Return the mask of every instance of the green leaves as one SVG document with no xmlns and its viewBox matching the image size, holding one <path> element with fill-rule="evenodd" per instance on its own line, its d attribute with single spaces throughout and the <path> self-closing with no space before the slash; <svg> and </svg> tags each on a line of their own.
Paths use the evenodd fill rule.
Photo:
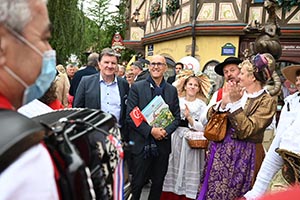
<svg viewBox="0 0 300 200">
<path fill-rule="evenodd" d="M 180 8 L 179 1 L 180 0 L 167 0 L 166 5 L 166 13 L 169 15 L 174 15 L 176 11 L 176 10 Z"/>
<path fill-rule="evenodd" d="M 80 53 L 80 49 L 82 46 L 83 26 L 84 16 L 81 10 L 78 9 L 77 4 L 77 0 L 51 0 L 48 4 L 49 16 L 52 23 L 53 29 L 52 34 L 52 38 L 50 42 L 53 47 L 57 52 L 57 57 L 58 63 L 64 64 L 70 54 L 76 54 Z"/>
<path fill-rule="evenodd" d="M 155 2 L 151 5 L 150 12 L 150 18 L 153 19 L 157 19 L 160 15 L 161 17 L 162 11 L 161 2 L 160 0 L 156 0 L 156 2 Z"/>
<path fill-rule="evenodd" d="M 57 52 L 57 63 L 65 65 L 71 54 L 76 54 L 84 65 L 86 62 L 86 52 L 94 51 L 99 52 L 104 48 L 111 47 L 112 38 L 115 33 L 118 32 L 124 37 L 125 33 L 126 25 L 124 13 L 126 8 L 126 1 L 120 0 L 119 9 L 115 9 L 118 11 L 112 11 L 108 10 L 110 1 L 108 0 L 52 0 L 48 2 L 48 6 L 49 16 L 53 27 L 52 36 L 50 43 Z"/>
</svg>

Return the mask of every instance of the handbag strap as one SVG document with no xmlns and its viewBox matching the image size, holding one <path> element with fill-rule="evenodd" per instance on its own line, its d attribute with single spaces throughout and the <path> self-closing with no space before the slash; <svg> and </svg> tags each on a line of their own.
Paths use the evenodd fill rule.
<svg viewBox="0 0 300 200">
<path fill-rule="evenodd" d="M 222 95 L 223 91 L 221 87 L 218 91 L 217 96 L 217 101 L 220 101 L 222 99 Z"/>
</svg>

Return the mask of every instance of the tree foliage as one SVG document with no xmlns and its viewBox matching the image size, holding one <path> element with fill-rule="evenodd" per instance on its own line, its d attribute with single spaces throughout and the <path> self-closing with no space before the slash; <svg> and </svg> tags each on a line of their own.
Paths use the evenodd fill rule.
<svg viewBox="0 0 300 200">
<path fill-rule="evenodd" d="M 48 2 L 49 17 L 53 26 L 52 35 L 50 43 L 57 52 L 57 63 L 65 64 L 72 53 L 73 54 L 77 55 L 83 65 L 86 61 L 86 56 L 88 52 L 100 52 L 104 47 L 111 47 L 112 38 L 117 31 L 124 37 L 126 30 L 125 16 L 124 16 L 126 5 L 126 0 L 120 0 L 120 3 L 118 11 L 110 12 L 108 8 L 110 1 L 108 0 L 52 0 Z M 133 50 L 125 50 L 122 54 L 121 60 L 129 60 Z M 92 5 L 85 11 L 83 11 L 83 3 Z"/>
<path fill-rule="evenodd" d="M 82 28 L 83 20 L 83 15 L 81 11 L 77 7 L 77 0 L 52 0 L 48 2 L 49 16 L 53 26 L 51 44 L 57 51 L 57 57 L 58 63 L 64 63 L 68 56 L 73 53 L 78 55 L 82 46 L 83 26 Z"/>
<path fill-rule="evenodd" d="M 123 38 L 124 39 L 126 34 L 126 30 L 128 29 L 126 21 L 126 17 L 125 12 L 126 14 L 127 1 L 125 0 L 120 0 L 120 3 L 118 7 L 118 13 L 114 13 L 112 18 L 110 19 L 110 23 L 108 23 L 105 29 L 106 38 L 110 38 L 110 44 L 114 34 L 117 32 L 119 32 Z M 133 55 L 137 53 L 134 50 L 125 48 L 126 49 L 122 51 L 121 56 L 120 62 L 127 61 L 129 61 Z"/>
<path fill-rule="evenodd" d="M 105 34 L 105 28 L 109 22 L 109 18 L 111 13 L 109 13 L 108 9 L 108 5 L 109 1 L 107 0 L 97 0 L 91 1 L 89 2 L 93 2 L 91 7 L 88 9 L 87 14 L 92 21 L 97 25 L 97 29 L 87 29 L 86 36 L 87 37 L 89 37 L 94 40 L 91 44 L 90 49 L 93 51 L 101 51 L 104 45 L 106 48 L 108 44 L 107 42 L 107 38 Z"/>
</svg>

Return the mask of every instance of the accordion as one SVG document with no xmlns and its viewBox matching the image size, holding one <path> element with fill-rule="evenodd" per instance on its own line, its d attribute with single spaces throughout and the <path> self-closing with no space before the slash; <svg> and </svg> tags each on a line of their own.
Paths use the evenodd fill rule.
<svg viewBox="0 0 300 200">
<path fill-rule="evenodd" d="M 286 149 L 281 149 L 277 148 L 275 151 L 283 158 L 284 163 L 282 169 L 282 174 L 285 180 L 290 184 L 299 184 L 300 180 L 300 155 L 297 154 L 290 151 L 284 150 Z"/>
<path fill-rule="evenodd" d="M 48 149 L 59 173 L 59 177 L 57 181 L 62 199 L 99 199 L 104 200 L 117 199 L 113 197 L 114 183 L 113 175 L 120 160 L 122 160 L 123 152 L 120 140 L 120 134 L 115 117 L 100 110 L 79 108 L 56 110 L 33 118 L 33 120 L 41 124 L 47 129 L 45 138 L 42 140 Z"/>
</svg>

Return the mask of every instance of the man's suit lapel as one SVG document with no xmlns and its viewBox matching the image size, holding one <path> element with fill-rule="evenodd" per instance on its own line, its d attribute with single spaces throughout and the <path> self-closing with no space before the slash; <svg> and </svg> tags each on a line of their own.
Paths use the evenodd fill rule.
<svg viewBox="0 0 300 200">
<path fill-rule="evenodd" d="M 164 95 L 164 99 L 166 103 L 169 103 L 173 101 L 174 100 L 170 98 L 174 95 L 171 93 L 173 91 L 171 90 L 172 91 L 169 90 L 169 86 L 167 85 L 165 86 Z M 168 94 L 170 95 L 165 95 Z"/>
<path fill-rule="evenodd" d="M 152 90 L 151 86 L 152 87 L 148 81 L 145 81 L 145 84 L 143 88 L 142 89 L 144 95 L 140 96 L 143 98 L 145 98 L 145 102 L 150 102 L 152 99 Z"/>
<path fill-rule="evenodd" d="M 118 80 L 121 78 L 117 77 L 117 82 L 119 91 L 120 97 L 121 106 L 120 119 L 122 119 L 124 110 L 123 109 L 125 108 L 124 105 L 125 107 L 124 103 L 125 104 L 124 98 L 127 98 L 127 96 L 125 96 L 125 87 L 121 80 Z"/>
<path fill-rule="evenodd" d="M 94 90 L 96 94 L 95 96 L 97 99 L 97 101 L 96 101 L 98 105 L 96 105 L 96 109 L 97 108 L 101 109 L 101 94 L 100 79 L 100 73 L 98 73 L 94 75 L 94 88 L 95 88 Z"/>
<path fill-rule="evenodd" d="M 117 82 L 120 95 L 121 104 L 123 99 L 123 98 L 125 94 L 124 91 L 125 93 L 125 89 L 123 83 L 122 85 L 122 81 L 118 80 L 121 78 L 117 77 Z"/>
</svg>

